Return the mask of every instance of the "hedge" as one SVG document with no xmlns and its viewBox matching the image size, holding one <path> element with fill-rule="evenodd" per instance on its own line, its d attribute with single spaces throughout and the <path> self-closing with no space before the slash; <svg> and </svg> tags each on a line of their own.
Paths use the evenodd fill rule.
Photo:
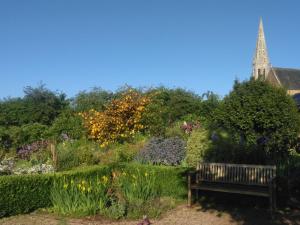
<svg viewBox="0 0 300 225">
<path fill-rule="evenodd" d="M 22 213 L 27 213 L 35 210 L 39 208 L 43 208 L 51 206 L 50 192 L 51 190 L 52 184 L 55 179 L 63 179 L 64 177 L 75 178 L 88 178 L 105 175 L 110 173 L 111 168 L 107 166 L 98 166 L 96 167 L 91 167 L 79 169 L 71 171 L 52 174 L 23 175 L 0 176 L 0 217 L 19 214 Z"/>
<path fill-rule="evenodd" d="M 19 176 L 15 175 L 11 176 L 0 176 L 0 218 L 6 216 L 14 215 L 33 211 L 39 208 L 51 207 L 50 191 L 51 191 L 53 181 L 57 179 L 72 178 L 87 178 L 85 179 L 106 175 L 110 175 L 113 170 L 120 169 L 130 172 L 132 170 L 137 168 L 143 171 L 147 171 L 151 170 L 156 172 L 159 183 L 162 188 L 162 196 L 169 196 L 178 199 L 182 199 L 186 197 L 186 188 L 187 188 L 185 176 L 187 169 L 178 167 L 158 166 L 136 164 L 130 163 L 132 164 L 124 164 L 104 166 L 96 166 L 78 169 L 66 172 L 62 172 L 53 174 L 35 175 L 25 175 Z"/>
<path fill-rule="evenodd" d="M 151 170 L 155 172 L 156 176 L 162 189 L 162 196 L 167 196 L 172 197 L 178 199 L 185 199 L 187 196 L 187 189 L 186 174 L 188 170 L 189 169 L 181 167 L 161 166 L 157 166 L 149 165 L 134 163 L 130 163 L 128 164 L 124 164 L 121 166 L 125 169 L 124 170 L 129 172 L 133 169 L 138 168 L 142 171 L 147 171 Z"/>
</svg>

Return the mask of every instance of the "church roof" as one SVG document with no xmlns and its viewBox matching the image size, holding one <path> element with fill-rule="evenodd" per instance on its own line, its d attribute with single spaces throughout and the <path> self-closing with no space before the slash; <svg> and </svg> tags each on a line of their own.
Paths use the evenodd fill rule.
<svg viewBox="0 0 300 225">
<path fill-rule="evenodd" d="M 288 89 L 289 90 L 300 90 L 300 69 L 281 68 L 275 68 L 273 66 L 272 70 L 273 69 L 276 75 L 282 86 Z"/>
</svg>

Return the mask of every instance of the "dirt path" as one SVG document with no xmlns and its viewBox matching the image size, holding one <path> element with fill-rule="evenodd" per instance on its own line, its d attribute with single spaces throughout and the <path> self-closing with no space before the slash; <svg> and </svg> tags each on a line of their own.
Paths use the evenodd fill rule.
<svg viewBox="0 0 300 225">
<path fill-rule="evenodd" d="M 258 225 L 279 224 L 296 225 L 300 224 L 300 214 L 298 211 L 292 215 L 285 215 L 278 213 L 273 223 L 269 220 L 269 216 L 266 212 L 259 210 L 258 212 L 254 209 L 249 209 L 242 212 L 238 210 L 236 211 L 222 212 L 212 209 L 204 209 L 199 206 L 188 208 L 184 205 L 181 205 L 163 215 L 161 219 L 151 221 L 153 225 L 251 225 L 249 224 Z M 0 220 L 0 225 L 137 225 L 140 221 L 109 221 L 98 217 L 94 218 L 75 219 L 65 218 L 59 218 L 49 214 L 32 213 L 32 214 L 23 215 L 6 218 Z"/>
</svg>

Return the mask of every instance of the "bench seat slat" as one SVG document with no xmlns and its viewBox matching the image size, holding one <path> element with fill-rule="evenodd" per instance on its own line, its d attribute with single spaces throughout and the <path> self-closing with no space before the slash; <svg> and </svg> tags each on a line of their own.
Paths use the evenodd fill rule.
<svg viewBox="0 0 300 225">
<path fill-rule="evenodd" d="M 207 185 L 204 184 L 200 185 L 192 185 L 191 188 L 197 190 L 204 190 L 213 191 L 230 193 L 243 194 L 255 196 L 269 197 L 269 193 L 268 189 L 264 190 L 253 189 L 249 188 L 249 189 L 238 187 L 234 187 L 234 186 L 229 188 L 227 187 L 215 185 Z"/>
</svg>

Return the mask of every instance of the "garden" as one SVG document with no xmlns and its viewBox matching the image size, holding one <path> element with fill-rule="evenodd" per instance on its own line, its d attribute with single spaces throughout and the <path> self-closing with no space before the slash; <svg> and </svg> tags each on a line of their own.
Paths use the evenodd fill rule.
<svg viewBox="0 0 300 225">
<path fill-rule="evenodd" d="M 73 98 L 69 98 L 63 93 L 54 92 L 43 86 L 24 88 L 24 98 L 8 98 L 0 100 L 0 218 L 4 221 L 15 215 L 38 212 L 44 215 L 53 215 L 62 218 L 79 218 L 93 217 L 113 221 L 142 220 L 145 216 L 151 220 L 157 220 L 167 213 L 187 203 L 187 173 L 195 168 L 198 162 L 207 162 L 264 165 L 277 165 L 276 191 L 279 211 L 286 212 L 300 207 L 300 114 L 295 102 L 283 89 L 271 86 L 261 80 L 252 80 L 241 82 L 235 81 L 232 91 L 223 99 L 209 91 L 201 96 L 187 90 L 179 88 L 172 89 L 164 87 L 148 88 L 133 88 L 126 85 L 114 92 L 107 91 L 100 88 L 80 92 Z M 204 208 L 219 210 L 220 205 L 226 206 L 226 201 L 230 201 L 239 206 L 242 196 L 222 195 L 203 192 L 199 204 Z M 243 205 L 242 208 L 260 207 L 264 208 L 266 203 L 263 198 L 251 198 L 248 205 Z"/>
</svg>

